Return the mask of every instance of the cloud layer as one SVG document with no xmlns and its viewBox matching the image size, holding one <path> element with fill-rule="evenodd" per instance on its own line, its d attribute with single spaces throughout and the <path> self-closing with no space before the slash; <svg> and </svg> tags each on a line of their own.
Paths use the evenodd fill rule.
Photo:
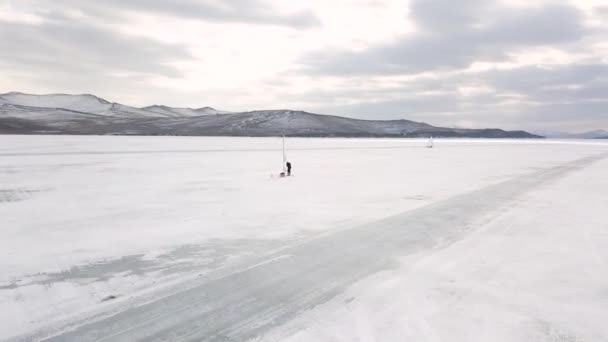
<svg viewBox="0 0 608 342">
<path fill-rule="evenodd" d="M 546 130 L 582 130 L 608 127 L 608 43 L 607 7 L 598 0 L 572 1 L 536 1 L 532 5 L 520 1 L 444 0 L 377 1 L 339 0 L 332 2 L 318 0 L 285 2 L 257 0 L 186 0 L 178 2 L 166 0 L 18 0 L 0 1 L 0 67 L 7 72 L 0 81 L 0 91 L 93 93 L 133 105 L 160 103 L 183 106 L 213 106 L 235 110 L 284 107 L 364 118 L 408 118 L 442 125 L 485 126 Z"/>
<path fill-rule="evenodd" d="M 489 6 L 487 1 L 470 1 L 418 0 L 412 2 L 410 15 L 420 31 L 415 34 L 408 34 L 388 43 L 372 46 L 361 51 L 335 50 L 321 50 L 304 56 L 300 61 L 306 71 L 317 74 L 342 75 L 391 74 L 414 73 L 427 71 L 466 68 L 475 61 L 498 62 L 508 60 L 510 52 L 531 47 L 553 46 L 580 41 L 585 35 L 581 11 L 571 6 L 553 5 L 523 9 L 494 6 Z"/>
</svg>

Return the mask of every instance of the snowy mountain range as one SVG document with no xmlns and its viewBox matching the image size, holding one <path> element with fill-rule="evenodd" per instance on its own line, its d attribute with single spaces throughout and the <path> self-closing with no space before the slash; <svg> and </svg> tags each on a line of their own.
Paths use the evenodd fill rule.
<svg viewBox="0 0 608 342">
<path fill-rule="evenodd" d="M 540 136 L 521 131 L 506 131 L 499 129 L 464 129 L 439 127 L 407 120 L 363 120 L 291 110 L 266 110 L 234 113 L 218 110 L 210 107 L 196 108 L 177 108 L 160 105 L 137 108 L 110 102 L 93 95 L 68 95 L 64 94 L 34 95 L 12 92 L 0 95 L 0 134 L 74 134 L 157 135 L 230 136 L 276 136 L 280 135 L 322 137 L 329 136 L 352 137 L 424 137 L 428 136 L 447 137 L 524 138 L 542 138 Z"/>
</svg>

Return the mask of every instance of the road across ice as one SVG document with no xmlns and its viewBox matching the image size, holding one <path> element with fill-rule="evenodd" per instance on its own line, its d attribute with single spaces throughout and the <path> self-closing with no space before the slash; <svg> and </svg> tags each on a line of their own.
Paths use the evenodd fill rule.
<svg viewBox="0 0 608 342">
<path fill-rule="evenodd" d="M 258 337 L 305 311 L 331 299 L 357 280 L 396 265 L 397 258 L 421 250 L 449 244 L 466 234 L 471 225 L 510 203 L 529 190 L 608 157 L 605 152 L 522 176 L 379 221 L 338 232 L 287 248 L 273 255 L 249 261 L 217 274 L 210 274 L 189 284 L 188 288 L 159 299 L 92 322 L 85 322 L 46 340 L 52 341 L 240 341 Z"/>
</svg>

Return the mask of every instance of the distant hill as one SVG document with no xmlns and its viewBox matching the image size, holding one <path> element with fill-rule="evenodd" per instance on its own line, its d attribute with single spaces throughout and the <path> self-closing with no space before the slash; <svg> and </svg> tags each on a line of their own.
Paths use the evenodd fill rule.
<svg viewBox="0 0 608 342">
<path fill-rule="evenodd" d="M 568 139 L 601 139 L 608 138 L 608 130 L 595 130 L 587 132 L 578 133 L 556 132 L 545 132 L 541 135 L 551 138 Z"/>
<path fill-rule="evenodd" d="M 196 109 L 171 107 L 160 105 L 138 108 L 110 102 L 93 95 L 68 95 L 64 94 L 34 95 L 14 93 L 0 94 L 0 134 L 82 134 L 99 135 L 104 134 L 127 135 L 181 135 L 204 136 L 277 136 L 281 135 L 309 137 L 456 137 L 501 138 L 543 138 L 524 131 L 507 131 L 499 129 L 463 129 L 439 127 L 407 120 L 363 120 L 291 110 L 268 110 L 233 113 L 206 107 Z"/>
<path fill-rule="evenodd" d="M 593 131 L 582 133 L 572 135 L 575 136 L 579 138 L 589 139 L 608 138 L 608 131 L 604 130 L 595 130 Z"/>
</svg>

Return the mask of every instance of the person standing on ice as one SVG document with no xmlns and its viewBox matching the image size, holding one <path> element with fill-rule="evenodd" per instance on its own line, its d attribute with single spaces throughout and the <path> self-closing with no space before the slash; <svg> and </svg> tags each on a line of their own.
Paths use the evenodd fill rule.
<svg viewBox="0 0 608 342">
<path fill-rule="evenodd" d="M 287 172 L 287 176 L 290 176 L 291 174 L 292 164 L 290 162 L 286 162 Z"/>
</svg>

